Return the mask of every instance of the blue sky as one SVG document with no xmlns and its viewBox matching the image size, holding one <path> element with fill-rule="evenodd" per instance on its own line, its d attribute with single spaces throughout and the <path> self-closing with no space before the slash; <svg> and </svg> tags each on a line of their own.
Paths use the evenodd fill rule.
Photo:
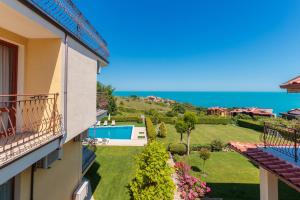
<svg viewBox="0 0 300 200">
<path fill-rule="evenodd" d="M 300 74 L 300 0 L 294 0 L 185 0 L 87 0 L 74 0 L 84 14 L 108 42 L 110 53 L 110 65 L 102 71 L 99 80 L 106 84 L 110 84 L 118 90 L 203 91 L 280 91 L 277 85 Z"/>
</svg>

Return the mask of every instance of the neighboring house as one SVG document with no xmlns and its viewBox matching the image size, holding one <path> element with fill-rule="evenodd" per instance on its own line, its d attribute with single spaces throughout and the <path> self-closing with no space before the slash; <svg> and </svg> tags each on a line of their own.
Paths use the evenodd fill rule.
<svg viewBox="0 0 300 200">
<path fill-rule="evenodd" d="M 245 156 L 258 166 L 259 166 L 260 190 L 260 200 L 278 200 L 278 180 L 280 180 L 296 190 L 300 193 L 300 145 L 299 140 L 300 134 L 299 130 L 290 128 L 283 125 L 270 124 L 266 123 L 264 128 L 264 132 L 261 137 L 261 144 L 255 144 L 235 142 L 230 143 L 231 148 Z M 300 85 L 296 80 L 300 79 L 298 76 L 297 78 L 282 85 L 280 87 L 285 89 L 289 92 L 300 92 Z"/>
<path fill-rule="evenodd" d="M 296 119 L 300 119 L 300 109 L 298 108 L 299 109 L 294 109 L 287 111 L 289 112 L 280 113 L 280 114 L 282 117 L 283 118 L 290 120 Z"/>
<path fill-rule="evenodd" d="M 70 0 L 0 0 L 0 7 L 0 200 L 56 200 L 83 199 L 80 195 L 81 191 L 85 192 L 87 188 L 81 188 L 83 174 L 94 160 L 94 155 L 86 149 L 82 149 L 81 140 L 87 133 L 88 128 L 96 122 L 96 86 L 97 72 L 104 66 L 108 64 L 108 52 L 106 43 Z"/>
<path fill-rule="evenodd" d="M 212 108 L 208 108 L 207 111 L 207 115 L 215 115 L 224 117 L 228 116 L 229 113 L 227 108 L 217 107 L 210 107 Z"/>
<path fill-rule="evenodd" d="M 239 114 L 245 114 L 253 117 L 254 116 L 272 117 L 275 117 L 275 114 L 273 113 L 273 109 L 254 108 L 237 108 L 239 109 L 235 109 L 231 111 L 230 112 L 231 116 L 235 116 Z"/>
</svg>

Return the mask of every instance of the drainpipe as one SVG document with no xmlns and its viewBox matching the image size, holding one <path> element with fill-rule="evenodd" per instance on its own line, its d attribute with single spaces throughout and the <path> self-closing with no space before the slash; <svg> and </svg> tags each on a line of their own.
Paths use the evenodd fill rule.
<svg viewBox="0 0 300 200">
<path fill-rule="evenodd" d="M 64 131 L 66 135 L 67 133 L 67 106 L 68 98 L 67 100 L 68 90 L 68 35 L 69 34 L 65 33 L 65 41 L 64 39 L 65 47 L 65 60 L 64 77 Z"/>
</svg>

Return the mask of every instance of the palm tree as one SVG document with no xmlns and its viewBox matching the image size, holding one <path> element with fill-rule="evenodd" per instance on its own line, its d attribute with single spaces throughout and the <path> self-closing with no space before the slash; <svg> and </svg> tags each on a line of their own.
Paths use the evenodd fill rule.
<svg viewBox="0 0 300 200">
<path fill-rule="evenodd" d="M 196 117 L 195 113 L 191 112 L 186 112 L 184 115 L 183 119 L 186 125 L 187 135 L 187 146 L 188 150 L 187 152 L 188 156 L 190 152 L 190 135 L 192 130 L 195 129 L 195 125 L 197 121 L 197 117 Z"/>
<path fill-rule="evenodd" d="M 187 133 L 187 127 L 185 123 L 182 119 L 181 119 L 177 121 L 175 125 L 175 128 L 177 132 L 181 135 L 180 142 L 181 144 L 183 141 L 183 135 L 186 131 Z"/>
</svg>

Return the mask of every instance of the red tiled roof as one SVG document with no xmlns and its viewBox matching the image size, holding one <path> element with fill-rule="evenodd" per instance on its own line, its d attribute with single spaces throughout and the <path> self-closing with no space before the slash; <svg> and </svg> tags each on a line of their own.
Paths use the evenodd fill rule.
<svg viewBox="0 0 300 200">
<path fill-rule="evenodd" d="M 286 89 L 290 92 L 300 92 L 300 76 L 299 76 L 297 77 L 296 77 L 280 85 L 280 88 L 285 89 Z"/>
<path fill-rule="evenodd" d="M 271 116 L 275 115 L 273 114 L 271 109 L 267 109 L 253 108 L 237 108 L 239 109 L 235 109 L 230 112 L 233 113 L 245 113 L 257 115 Z"/>
<path fill-rule="evenodd" d="M 259 147 L 262 147 L 262 145 L 258 145 L 247 143 L 234 142 L 230 142 L 230 147 L 236 151 L 242 154 L 251 160 L 258 165 L 271 172 L 278 176 L 279 178 L 300 192 L 300 167 L 297 166 L 290 163 L 260 149 Z"/>
</svg>

